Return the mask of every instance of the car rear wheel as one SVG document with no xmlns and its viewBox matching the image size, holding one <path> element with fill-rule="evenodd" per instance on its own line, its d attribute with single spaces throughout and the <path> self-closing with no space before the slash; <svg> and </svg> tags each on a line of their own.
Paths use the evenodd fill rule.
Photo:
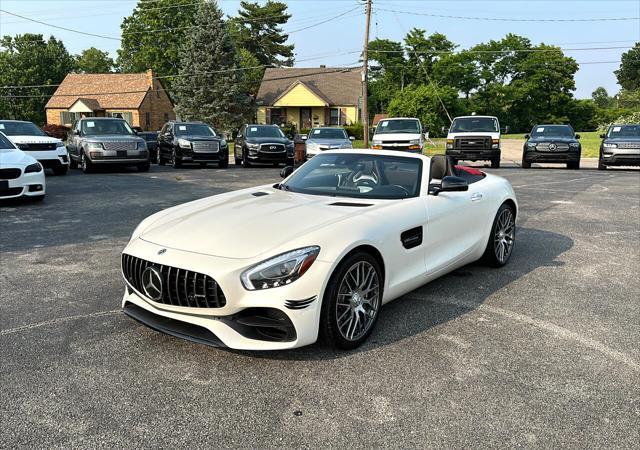
<svg viewBox="0 0 640 450">
<path fill-rule="evenodd" d="M 383 289 L 383 275 L 379 264 L 369 253 L 359 252 L 350 256 L 339 265 L 329 281 L 323 300 L 320 322 L 320 337 L 326 343 L 339 349 L 354 349 L 363 343 L 371 333 L 377 320 L 382 299 Z"/>
<path fill-rule="evenodd" d="M 484 261 L 489 265 L 495 267 L 500 267 L 505 265 L 508 261 L 511 255 L 515 241 L 515 213 L 512 207 L 505 203 L 499 209 L 494 220 L 486 249 L 483 256 Z"/>
</svg>

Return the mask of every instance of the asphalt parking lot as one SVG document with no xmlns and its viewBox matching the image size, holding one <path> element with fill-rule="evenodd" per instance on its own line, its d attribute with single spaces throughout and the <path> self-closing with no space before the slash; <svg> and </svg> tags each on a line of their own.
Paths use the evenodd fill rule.
<svg viewBox="0 0 640 450">
<path fill-rule="evenodd" d="M 149 214 L 172 205 L 229 190 L 278 181 L 278 168 L 180 169 L 153 166 L 148 174 L 131 171 L 83 175 L 75 169 L 66 177 L 47 177 L 47 197 L 43 203 L 9 204 L 0 207 L 0 416 L 0 447 L 360 447 L 637 447 L 640 437 L 640 172 L 634 170 L 501 169 L 492 171 L 512 181 L 520 204 L 516 245 L 509 266 L 498 270 L 476 265 L 467 266 L 384 307 L 373 335 L 363 347 L 351 352 L 334 351 L 318 345 L 277 353 L 237 352 L 198 345 L 154 332 L 118 312 L 123 289 L 118 258 L 136 224 Z M 243 239 L 230 228 L 228 239 Z"/>
</svg>

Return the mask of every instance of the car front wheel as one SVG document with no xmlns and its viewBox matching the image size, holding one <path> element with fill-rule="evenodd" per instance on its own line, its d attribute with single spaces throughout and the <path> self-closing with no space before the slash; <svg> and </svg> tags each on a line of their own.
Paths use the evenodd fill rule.
<svg viewBox="0 0 640 450">
<path fill-rule="evenodd" d="M 511 206 L 505 203 L 501 205 L 495 217 L 486 248 L 482 259 L 489 265 L 495 267 L 500 267 L 505 265 L 508 261 L 511 255 L 515 241 L 515 212 Z"/>
<path fill-rule="evenodd" d="M 527 161 L 524 155 L 523 155 L 521 163 L 521 167 L 527 169 L 531 167 L 531 163 Z"/>
<path fill-rule="evenodd" d="M 91 173 L 93 170 L 93 165 L 85 155 L 84 151 L 81 155 L 80 166 L 83 173 L 88 174 L 86 173 Z"/>
<path fill-rule="evenodd" d="M 172 152 L 170 163 L 173 168 L 177 168 L 181 167 L 181 162 L 177 157 L 176 152 L 174 149 Z"/>
<path fill-rule="evenodd" d="M 382 301 L 383 287 L 383 275 L 380 265 L 369 253 L 359 252 L 350 256 L 339 265 L 329 281 L 323 300 L 320 322 L 320 337 L 326 343 L 334 347 L 342 349 L 352 349 L 357 347 L 365 341 L 371 333 L 377 320 Z"/>
</svg>

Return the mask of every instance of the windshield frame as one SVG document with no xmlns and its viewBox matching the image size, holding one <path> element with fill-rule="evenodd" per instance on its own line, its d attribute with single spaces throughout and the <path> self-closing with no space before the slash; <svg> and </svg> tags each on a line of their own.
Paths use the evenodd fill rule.
<svg viewBox="0 0 640 450">
<path fill-rule="evenodd" d="M 423 188 L 422 186 L 424 173 L 424 162 L 421 158 L 399 155 L 376 155 L 365 153 L 348 152 L 334 153 L 320 153 L 302 166 L 283 182 L 276 185 L 274 187 L 290 192 L 303 195 L 312 195 L 329 197 L 334 198 L 353 198 L 363 200 L 402 200 L 421 197 Z M 366 195 L 366 193 L 355 193 L 335 191 L 328 191 L 324 192 L 305 189 L 297 187 L 292 188 L 290 183 L 298 176 L 304 176 L 314 170 L 318 164 L 321 164 L 322 160 L 334 157 L 344 158 L 349 156 L 370 158 L 374 164 L 378 161 L 382 160 L 402 162 L 409 161 L 414 162 L 418 165 L 418 170 L 415 188 L 416 191 L 405 197 L 377 197 Z"/>
<path fill-rule="evenodd" d="M 307 136 L 307 140 L 311 140 L 311 141 L 319 139 L 332 140 L 349 140 L 348 134 L 344 128 L 326 127 L 315 127 L 310 130 Z M 325 131 L 329 130 L 330 131 L 338 131 L 342 132 L 343 136 L 341 137 L 331 137 L 313 136 L 313 132 L 316 130 Z"/>
<path fill-rule="evenodd" d="M 389 118 L 380 120 L 376 126 L 374 135 L 395 134 L 422 134 L 422 126 L 420 120 L 415 118 Z M 417 130 L 398 130 L 386 131 L 385 128 L 392 122 L 411 122 L 417 124 Z M 388 125 L 382 125 L 386 123 Z"/>
<path fill-rule="evenodd" d="M 281 129 L 277 126 L 269 125 L 258 124 L 256 125 L 248 125 L 244 133 L 246 139 L 252 139 L 256 138 L 258 139 L 265 138 L 287 139 L 287 137 Z M 266 130 L 271 129 L 277 130 L 277 131 L 281 135 L 277 136 L 265 136 L 249 135 L 251 128 L 256 128 L 257 130 L 262 129 Z"/>
<path fill-rule="evenodd" d="M 0 129 L 0 131 L 6 136 L 31 136 L 48 137 L 48 135 L 41 129 L 36 125 L 32 122 L 26 121 L 0 121 L 0 122 L 5 128 Z M 15 124 L 19 126 L 23 126 L 32 127 L 36 133 L 30 133 L 26 134 L 22 133 L 13 134 L 7 133 L 7 129 L 6 126 L 11 124 Z"/>
<path fill-rule="evenodd" d="M 87 118 L 80 122 L 80 128 L 82 135 L 87 137 L 94 136 L 105 136 L 109 135 L 118 136 L 136 136 L 136 134 L 126 120 L 113 118 L 92 120 L 91 118 Z M 87 129 L 92 127 L 87 127 L 86 124 L 93 121 L 96 122 L 103 122 L 110 121 L 122 123 L 124 124 L 125 129 L 129 131 L 129 133 L 115 133 L 117 134 L 100 132 L 101 133 L 87 133 Z"/>
<path fill-rule="evenodd" d="M 203 123 L 175 123 L 174 126 L 174 133 L 176 137 L 187 136 L 212 137 L 218 137 L 218 135 L 214 129 L 210 125 Z M 202 127 L 207 129 L 213 134 L 195 134 L 189 131 L 188 127 Z M 185 130 L 180 130 L 181 125 L 188 128 Z"/>
<path fill-rule="evenodd" d="M 575 138 L 575 132 L 570 125 L 556 124 L 550 124 L 548 125 L 544 124 L 542 125 L 537 125 L 533 127 L 530 133 L 530 137 L 533 139 L 542 138 Z M 570 135 L 556 134 L 545 134 L 546 129 L 553 130 L 564 129 L 568 129 L 571 133 Z M 544 130 L 542 133 L 537 133 L 537 130 L 541 128 Z"/>
<path fill-rule="evenodd" d="M 469 116 L 465 117 L 458 117 L 454 118 L 449 130 L 450 133 L 500 133 L 500 127 L 498 119 L 496 117 L 484 116 Z M 454 128 L 457 124 L 464 121 L 479 120 L 481 119 L 493 121 L 494 128 L 491 130 L 484 129 L 482 130 L 462 130 Z"/>
<path fill-rule="evenodd" d="M 617 124 L 609 127 L 607 131 L 606 138 L 609 139 L 626 139 L 635 140 L 640 139 L 640 124 Z M 627 127 L 636 127 L 638 132 L 639 133 L 634 136 L 612 136 L 613 129 L 617 127 L 620 127 L 621 129 Z"/>
</svg>

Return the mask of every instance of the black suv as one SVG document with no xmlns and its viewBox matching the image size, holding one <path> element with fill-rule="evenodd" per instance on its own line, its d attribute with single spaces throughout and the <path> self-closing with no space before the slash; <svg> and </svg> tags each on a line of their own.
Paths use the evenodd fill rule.
<svg viewBox="0 0 640 450">
<path fill-rule="evenodd" d="M 168 161 L 173 168 L 179 167 L 184 163 L 199 163 L 202 167 L 206 167 L 207 163 L 217 163 L 220 168 L 228 167 L 229 152 L 227 143 L 223 137 L 218 135 L 209 125 L 201 122 L 184 122 L 172 121 L 165 124 L 158 136 L 157 151 L 157 163 L 162 166 Z"/>
<path fill-rule="evenodd" d="M 579 169 L 580 165 L 581 149 L 580 136 L 576 134 L 571 126 L 567 125 L 542 124 L 534 126 L 530 134 L 525 135 L 526 142 L 524 143 L 522 159 L 522 168 L 530 168 L 532 162 L 557 163 L 566 163 L 568 169 Z"/>
<path fill-rule="evenodd" d="M 604 170 L 609 166 L 640 166 L 640 124 L 614 124 L 609 127 L 606 134 L 599 136 L 603 139 L 601 143 L 598 167 L 599 170 Z"/>
<path fill-rule="evenodd" d="M 254 163 L 271 163 L 275 166 L 282 164 L 289 166 L 293 166 L 294 162 L 294 144 L 290 136 L 286 136 L 277 125 L 268 125 L 248 124 L 241 127 L 235 140 L 234 153 L 235 164 L 247 167 Z"/>
</svg>

